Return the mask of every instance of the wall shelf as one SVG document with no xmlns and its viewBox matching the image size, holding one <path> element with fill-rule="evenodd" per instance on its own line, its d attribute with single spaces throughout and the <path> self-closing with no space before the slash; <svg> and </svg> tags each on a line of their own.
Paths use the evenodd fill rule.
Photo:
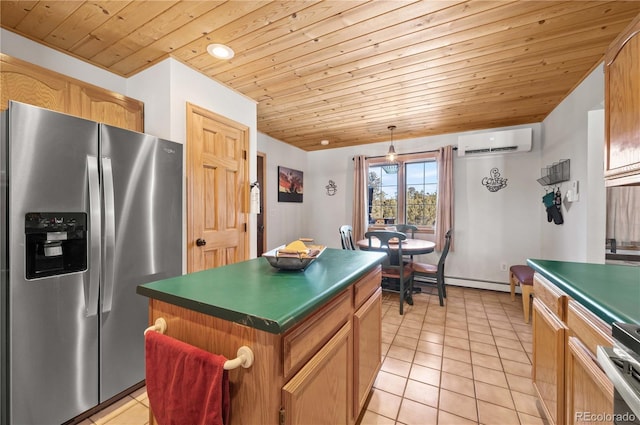
<svg viewBox="0 0 640 425">
<path fill-rule="evenodd" d="M 570 180 L 570 159 L 564 159 L 549 166 L 541 169 L 541 178 L 537 179 L 540 184 L 544 186 L 551 185 L 562 182 Z"/>
</svg>

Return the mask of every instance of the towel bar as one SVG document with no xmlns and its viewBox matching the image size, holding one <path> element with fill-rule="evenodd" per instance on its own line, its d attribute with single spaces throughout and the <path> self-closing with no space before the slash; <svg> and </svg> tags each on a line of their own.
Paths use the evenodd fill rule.
<svg viewBox="0 0 640 425">
<path fill-rule="evenodd" d="M 246 346 L 242 346 L 238 349 L 236 358 L 225 362 L 223 368 L 226 370 L 231 370 L 240 367 L 247 368 L 251 367 L 254 361 L 254 355 L 251 349 Z M 163 317 L 157 319 L 153 325 L 145 329 L 144 334 L 150 331 L 155 331 L 164 334 L 167 328 L 167 323 Z"/>
</svg>

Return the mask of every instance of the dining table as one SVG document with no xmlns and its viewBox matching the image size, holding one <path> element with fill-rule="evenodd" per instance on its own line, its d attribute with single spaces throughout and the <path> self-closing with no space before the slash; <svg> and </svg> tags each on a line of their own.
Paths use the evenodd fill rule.
<svg viewBox="0 0 640 425">
<path fill-rule="evenodd" d="M 435 248 L 435 243 L 433 242 L 422 239 L 408 238 L 402 241 L 402 252 L 403 256 L 407 255 L 412 257 L 414 255 L 427 254 L 433 252 Z M 369 239 L 361 239 L 356 242 L 356 246 L 361 250 L 380 249 L 380 240 L 376 238 L 371 238 L 371 247 L 369 244 Z M 397 252 L 394 256 L 393 250 L 397 251 L 400 243 L 390 243 L 388 247 L 392 250 L 391 255 L 391 262 L 397 264 L 398 264 Z M 399 289 L 397 282 L 383 282 L 382 285 L 383 289 L 387 290 L 398 291 Z M 413 293 L 418 293 L 422 292 L 420 287 L 413 286 Z M 406 301 L 412 306 L 413 302 L 411 294 Z"/>
<path fill-rule="evenodd" d="M 427 254 L 433 252 L 435 248 L 435 243 L 433 242 L 422 239 L 417 239 L 409 238 L 402 241 L 402 249 L 403 255 L 414 255 Z M 368 239 L 357 240 L 356 244 L 360 250 L 367 250 L 370 248 Z M 371 243 L 371 248 L 378 249 L 380 248 L 380 240 L 376 238 L 372 238 Z M 391 242 L 389 246 L 391 250 L 398 250 L 399 244 Z"/>
</svg>

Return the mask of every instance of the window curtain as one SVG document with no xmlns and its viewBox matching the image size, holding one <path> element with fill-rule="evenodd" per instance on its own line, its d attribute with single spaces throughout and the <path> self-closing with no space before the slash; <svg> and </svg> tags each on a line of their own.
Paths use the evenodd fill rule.
<svg viewBox="0 0 640 425">
<path fill-rule="evenodd" d="M 366 230 L 368 209 L 367 196 L 368 180 L 366 158 L 364 155 L 354 156 L 354 199 L 352 223 L 354 242 L 363 239 Z"/>
<path fill-rule="evenodd" d="M 453 146 L 446 146 L 439 149 L 437 158 L 438 168 L 438 185 L 437 208 L 437 216 L 435 234 L 435 249 L 441 252 L 445 244 L 445 234 L 449 229 L 453 229 L 454 219 L 454 195 L 453 172 Z M 449 251 L 453 251 L 454 243 L 453 232 Z"/>
<path fill-rule="evenodd" d="M 607 202 L 606 239 L 616 239 L 618 245 L 628 245 L 640 242 L 640 186 L 607 187 Z"/>
</svg>

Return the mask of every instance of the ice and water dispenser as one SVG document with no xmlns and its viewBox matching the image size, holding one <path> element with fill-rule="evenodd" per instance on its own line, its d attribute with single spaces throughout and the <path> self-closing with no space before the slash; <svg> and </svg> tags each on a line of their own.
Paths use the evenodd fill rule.
<svg viewBox="0 0 640 425">
<path fill-rule="evenodd" d="M 33 212 L 25 214 L 26 256 L 26 279 L 33 279 L 82 271 L 87 269 L 87 213 L 59 212 Z"/>
</svg>

